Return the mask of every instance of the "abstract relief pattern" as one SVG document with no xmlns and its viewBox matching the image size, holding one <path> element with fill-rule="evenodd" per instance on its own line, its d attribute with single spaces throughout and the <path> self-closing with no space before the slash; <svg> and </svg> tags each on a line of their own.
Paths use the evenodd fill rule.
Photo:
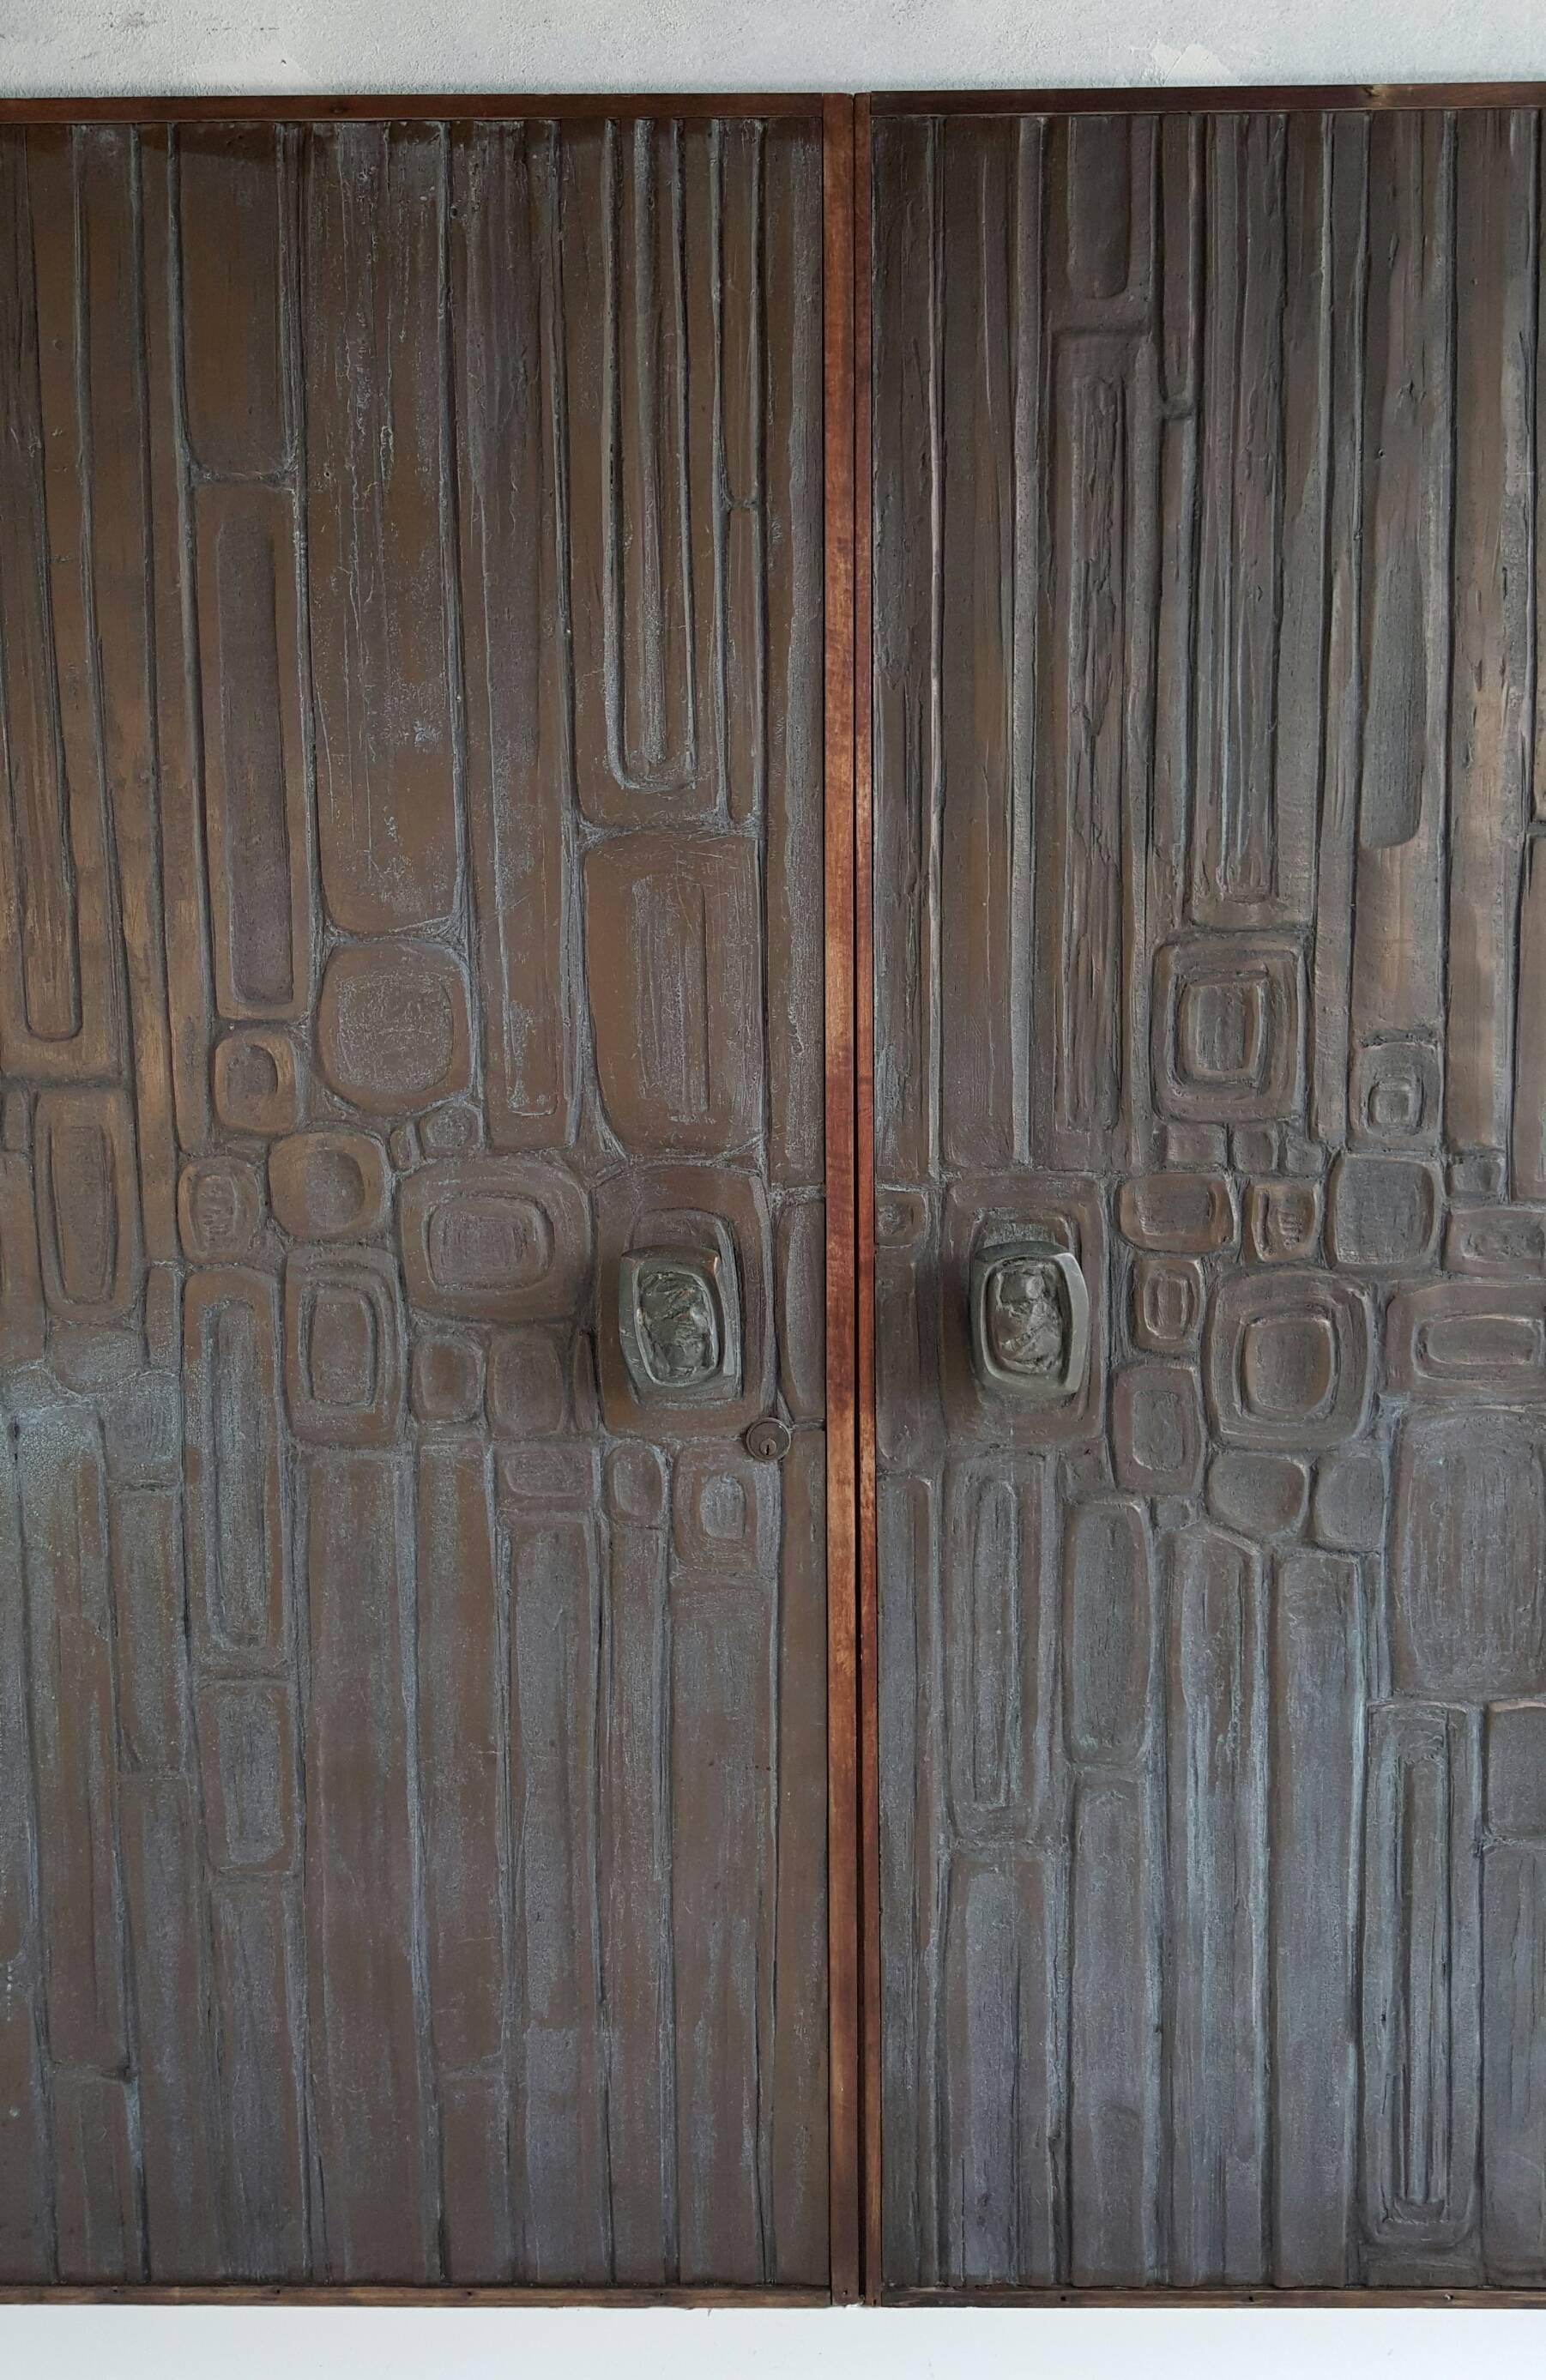
<svg viewBox="0 0 1546 2380">
<path fill-rule="evenodd" d="M 874 156 L 876 985 L 885 2277 L 892 2284 L 1546 2282 L 1546 783 L 1538 574 L 1541 128 L 1533 113 L 883 120 Z M 1092 1338 L 1084 1388 L 1048 1410 L 985 1393 L 968 1361 L 967 1281 L 981 1251 L 1029 1236 L 1077 1255 L 1089 1287 Z"/>
<path fill-rule="evenodd" d="M 821 161 L 818 126 L 675 123 L 0 132 L 0 2279 L 823 2283 L 826 2277 L 825 1606 L 822 1582 Z M 660 1241 L 712 1255 L 738 1281 L 739 1367 L 718 1397 L 661 1417 L 623 1368 L 615 1320 L 624 1253 Z M 759 1463 L 737 1442 L 776 1412 L 793 1429 L 784 1464 Z"/>
</svg>

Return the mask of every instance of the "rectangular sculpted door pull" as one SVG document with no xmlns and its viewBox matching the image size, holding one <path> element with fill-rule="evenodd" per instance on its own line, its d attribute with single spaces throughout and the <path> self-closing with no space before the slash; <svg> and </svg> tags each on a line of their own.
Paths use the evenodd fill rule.
<svg viewBox="0 0 1546 2380">
<path fill-rule="evenodd" d="M 736 1396 L 740 1373 L 739 1318 L 733 1281 L 717 1254 L 683 1248 L 662 1247 L 632 1252 L 622 1257 L 619 1268 L 618 1328 L 625 1362 L 637 1396 L 656 1404 L 704 1403 Z"/>
<path fill-rule="evenodd" d="M 1048 1241 L 1028 1240 L 979 1251 L 972 1259 L 970 1278 L 970 1332 L 973 1366 L 982 1389 L 1026 1402 L 1050 1404 L 1073 1397 L 1082 1386 L 1088 1357 L 1090 1323 L 1088 1289 L 1079 1262 L 1074 1255 Z"/>
</svg>

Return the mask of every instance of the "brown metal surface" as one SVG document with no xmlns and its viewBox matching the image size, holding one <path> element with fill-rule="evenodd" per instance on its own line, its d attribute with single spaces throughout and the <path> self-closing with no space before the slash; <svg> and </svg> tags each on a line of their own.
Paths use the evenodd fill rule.
<svg viewBox="0 0 1546 2380">
<path fill-rule="evenodd" d="M 1081 116 L 887 113 L 874 147 L 874 899 L 884 2280 L 889 2291 L 1032 2288 L 1041 2301 L 1165 2284 L 1258 2299 L 1359 2286 L 1463 2301 L 1486 2283 L 1522 2299 L 1546 2278 L 1546 1050 L 1537 528 L 1541 126 L 1527 108 L 1368 112 L 1339 93 L 1251 115 L 1235 91 L 1189 115 L 1124 103 Z M 983 1248 L 1041 1237 L 1079 1256 L 1095 1326 L 1087 1378 L 1061 1404 L 1015 1402 L 972 1375 L 968 1278 Z"/>
<path fill-rule="evenodd" d="M 822 962 L 822 158 L 817 120 L 684 121 L 10 129 L 0 135 L 0 2279 L 12 2286 L 252 2283 L 823 2289 L 828 2280 Z M 737 1306 L 739 1372 L 705 1402 L 636 1394 L 617 1334 L 619 1260 L 648 1246 L 691 1249 Z M 783 1462 L 754 1461 L 741 1433 L 771 1413 L 793 1429 Z"/>
<path fill-rule="evenodd" d="M 0 2295 L 379 2302 L 810 2302 L 821 2294 L 1126 2303 L 1335 2301 L 1321 2275 L 1400 2303 L 1538 2302 L 1544 1828 L 1530 1610 L 1540 1454 L 1531 1389 L 1544 1062 L 1536 1050 L 1534 456 L 1540 169 L 1528 90 L 1243 91 L 1035 94 L 1035 125 L 1023 94 L 882 95 L 872 346 L 869 103 L 774 97 L 5 100 L 0 143 L 8 323 L 0 619 L 6 977 L 0 984 Z M 965 1275 L 988 1187 L 997 1228 L 1097 1221 L 1109 1251 L 1090 1439 L 962 1404 Z M 684 1222 L 733 1255 L 761 1396 L 657 1422 L 633 1394 L 614 1320 L 623 1246 L 682 1246 Z M 763 1412 L 794 1425 L 782 1468 L 736 1445 Z M 1501 1531 L 1512 1553 L 1490 1591 L 1445 1589 Z M 928 1111 L 922 1163 L 887 1143 L 907 1100 Z M 1364 1314 L 1371 1379 L 1361 1404 L 1338 1374 Z M 1247 1409 L 1326 1377 L 1326 1415 Z M 1071 1121 L 1047 1087 L 1063 1053 L 1095 1120 Z M 1273 1245 L 1307 1194 L 1319 1240 Z"/>
</svg>

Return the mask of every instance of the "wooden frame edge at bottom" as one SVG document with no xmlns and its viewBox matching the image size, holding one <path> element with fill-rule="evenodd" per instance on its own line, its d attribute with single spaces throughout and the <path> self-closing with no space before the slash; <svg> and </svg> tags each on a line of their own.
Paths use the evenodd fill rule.
<svg viewBox="0 0 1546 2380">
<path fill-rule="evenodd" d="M 694 2310 L 699 2311 L 823 2310 L 834 2303 L 830 2292 L 809 2289 L 558 2288 L 554 2287 L 234 2284 L 0 2286 L 0 2307 L 97 2305 L 353 2308 Z M 1380 2312 L 1406 2309 L 1546 2311 L 1546 2289 L 1477 2287 L 1462 2289 L 1279 2289 L 1261 2285 L 1239 2288 L 1149 2289 L 882 2289 L 870 2301 L 883 2309 L 1043 2311 L 1068 2308 L 1149 2310 L 1308 2308 Z"/>
</svg>

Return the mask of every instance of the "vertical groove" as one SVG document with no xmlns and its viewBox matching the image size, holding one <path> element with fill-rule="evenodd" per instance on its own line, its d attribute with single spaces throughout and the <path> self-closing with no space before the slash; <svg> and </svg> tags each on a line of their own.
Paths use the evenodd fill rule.
<svg viewBox="0 0 1546 2380">
<path fill-rule="evenodd" d="M 823 110 L 823 322 L 826 691 L 824 740 L 826 1178 L 828 1221 L 826 1269 L 828 1647 L 830 2184 L 833 2293 L 850 2300 L 864 2288 L 860 2187 L 863 2109 L 860 2062 L 860 1867 L 857 1836 L 859 1792 L 856 1737 L 859 1699 L 856 1559 L 856 1354 L 853 1262 L 857 1217 L 854 978 L 856 953 L 855 875 L 856 712 L 855 561 L 855 127 L 852 103 L 834 99 Z"/>
</svg>

